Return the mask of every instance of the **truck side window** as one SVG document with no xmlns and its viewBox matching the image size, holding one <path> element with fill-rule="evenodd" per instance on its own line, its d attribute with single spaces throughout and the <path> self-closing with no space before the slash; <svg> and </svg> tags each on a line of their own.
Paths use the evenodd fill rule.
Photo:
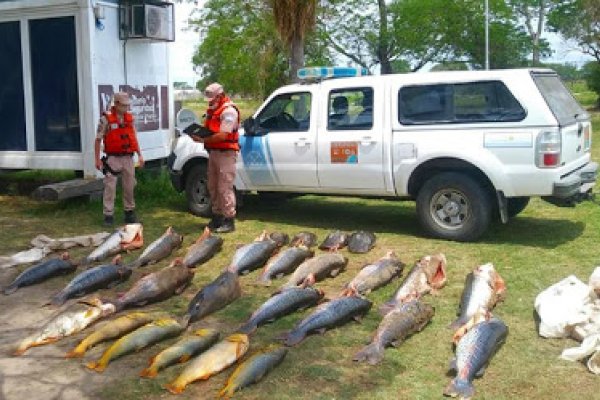
<svg viewBox="0 0 600 400">
<path fill-rule="evenodd" d="M 373 89 L 369 87 L 355 88 L 330 91 L 328 113 L 328 130 L 348 130 L 371 129 L 373 125 Z"/>
<path fill-rule="evenodd" d="M 300 131 L 307 131 L 310 125 L 311 94 L 307 92 L 302 92 L 298 93 L 287 93 L 279 95 L 272 99 L 259 114 L 256 119 L 258 123 L 259 129 L 269 132 Z"/>
<path fill-rule="evenodd" d="M 435 85 L 409 86 L 401 88 L 398 95 L 398 110 L 399 122 L 405 125 L 421 124 L 470 123 L 509 121 L 519 121 L 525 118 L 526 112 L 520 104 L 501 81 L 480 81 L 470 83 Z"/>
</svg>

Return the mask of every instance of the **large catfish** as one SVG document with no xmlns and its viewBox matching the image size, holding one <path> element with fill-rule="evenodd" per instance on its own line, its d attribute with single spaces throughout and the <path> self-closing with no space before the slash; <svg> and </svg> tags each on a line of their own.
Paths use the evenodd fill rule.
<svg viewBox="0 0 600 400">
<path fill-rule="evenodd" d="M 189 284 L 194 276 L 194 272 L 183 265 L 181 258 L 176 258 L 169 267 L 157 271 L 149 274 L 141 278 L 125 293 L 113 302 L 118 312 L 132 306 L 142 306 L 151 303 L 164 300 L 176 294 L 180 294 Z"/>
<path fill-rule="evenodd" d="M 341 325 L 353 319 L 358 319 L 367 313 L 371 307 L 372 303 L 367 299 L 357 296 L 342 296 L 321 305 L 312 313 L 301 321 L 289 332 L 283 336 L 284 342 L 286 346 L 293 346 L 301 342 L 310 332 L 318 332 L 323 333 L 328 329 Z"/>
<path fill-rule="evenodd" d="M 306 260 L 296 269 L 283 288 L 295 287 L 295 286 L 311 284 L 324 279 L 329 276 L 334 277 L 344 270 L 348 262 L 347 258 L 340 254 L 335 252 L 322 254 Z"/>
<path fill-rule="evenodd" d="M 466 276 L 465 283 L 461 298 L 459 316 L 450 326 L 451 329 L 457 329 L 471 319 L 479 310 L 492 311 L 497 302 L 501 300 L 505 297 L 506 289 L 505 283 L 501 276 L 497 273 L 492 263 L 488 263 L 479 266 Z"/>
<path fill-rule="evenodd" d="M 79 297 L 97 290 L 113 286 L 128 279 L 132 273 L 131 269 L 121 265 L 121 255 L 116 255 L 112 264 L 102 265 L 91 268 L 84 271 L 73 278 L 68 285 L 57 294 L 53 296 L 50 303 L 54 305 L 62 305 L 69 299 L 73 297 Z"/>
<path fill-rule="evenodd" d="M 132 268 L 141 267 L 145 265 L 155 263 L 169 256 L 173 250 L 180 247 L 183 240 L 183 236 L 178 234 L 170 225 L 163 235 L 148 246 L 136 260 L 128 266 Z"/>
<path fill-rule="evenodd" d="M 227 270 L 241 275 L 245 274 L 263 266 L 264 266 L 267 261 L 282 244 L 283 243 L 273 240 L 265 230 L 260 236 L 256 238 L 254 242 L 240 247 L 235 253 L 231 263 Z"/>
<path fill-rule="evenodd" d="M 383 359 L 385 348 L 390 345 L 396 347 L 402 343 L 406 338 L 413 334 L 422 330 L 429 322 L 434 314 L 434 308 L 431 306 L 416 299 L 400 305 L 391 311 L 384 317 L 376 331 L 370 344 L 366 346 L 354 356 L 353 361 L 365 361 L 372 365 L 379 363 Z"/>
<path fill-rule="evenodd" d="M 259 283 L 267 286 L 271 286 L 271 279 L 278 278 L 284 275 L 292 272 L 304 261 L 314 255 L 314 252 L 310 250 L 304 245 L 299 245 L 297 246 L 288 248 L 280 252 L 269 261 L 258 279 Z"/>
<path fill-rule="evenodd" d="M 193 268 L 206 262 L 212 258 L 215 254 L 221 250 L 223 242 L 222 238 L 218 236 L 212 235 L 210 230 L 207 226 L 204 231 L 195 242 L 188 249 L 186 254 L 183 259 L 183 265 L 189 268 Z"/>
<path fill-rule="evenodd" d="M 101 261 L 121 252 L 141 248 L 143 245 L 143 226 L 139 223 L 135 223 L 131 224 L 128 224 L 119 228 L 85 258 L 81 262 L 82 265 L 88 265 L 94 262 Z"/>
<path fill-rule="evenodd" d="M 487 366 L 496 352 L 504 342 L 508 334 L 508 328 L 499 318 L 485 316 L 481 319 L 481 315 L 477 313 L 466 325 L 473 325 L 468 330 L 465 335 L 461 337 L 456 346 L 455 354 L 455 358 L 451 363 L 450 369 L 457 372 L 456 376 L 447 386 L 443 392 L 445 396 L 456 397 L 463 399 L 471 399 L 475 391 L 472 383 L 475 377 L 482 377 Z M 479 321 L 472 322 L 474 319 Z"/>
<path fill-rule="evenodd" d="M 195 322 L 212 313 L 223 308 L 241 296 L 241 288 L 238 276 L 236 273 L 225 271 L 212 282 L 201 289 L 189 303 L 187 313 L 184 317 L 184 323 L 190 323 Z"/>
<path fill-rule="evenodd" d="M 385 285 L 401 274 L 405 266 L 397 257 L 393 251 L 389 251 L 386 255 L 374 263 L 364 266 L 359 272 L 345 287 L 343 294 L 355 293 L 365 295 L 378 288 Z"/>
<path fill-rule="evenodd" d="M 60 257 L 50 259 L 32 266 L 28 268 L 16 277 L 13 282 L 3 289 L 3 293 L 6 295 L 13 293 L 20 288 L 42 282 L 52 277 L 72 273 L 77 269 L 77 265 L 71 260 L 68 252 L 64 252 Z"/>
<path fill-rule="evenodd" d="M 319 246 L 318 248 L 321 250 L 326 250 L 333 251 L 341 249 L 346 246 L 349 236 L 347 232 L 336 230 L 337 231 L 330 232 Z"/>
<path fill-rule="evenodd" d="M 447 280 L 446 271 L 446 257 L 441 253 L 434 255 L 428 255 L 423 257 L 415 264 L 402 284 L 397 290 L 390 300 L 389 300 L 380 307 L 380 313 L 384 315 L 395 307 L 403 303 L 422 296 L 430 292 L 434 292 L 440 289 L 445 285 Z"/>
</svg>

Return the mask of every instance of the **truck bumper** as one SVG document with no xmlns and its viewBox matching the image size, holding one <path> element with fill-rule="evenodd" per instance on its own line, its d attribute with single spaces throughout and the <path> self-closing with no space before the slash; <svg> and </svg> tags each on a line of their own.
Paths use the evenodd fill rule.
<svg viewBox="0 0 600 400">
<path fill-rule="evenodd" d="M 167 159 L 167 166 L 169 171 L 170 177 L 171 182 L 176 191 L 182 192 L 184 188 L 183 181 L 183 175 L 182 171 L 176 171 L 172 169 L 175 163 L 177 156 L 172 152 Z"/>
<path fill-rule="evenodd" d="M 594 162 L 590 162 L 582 168 L 569 175 L 559 182 L 554 184 L 552 196 L 541 197 L 542 199 L 554 205 L 566 207 L 573 207 L 578 203 L 591 198 L 591 193 L 596 182 L 598 171 L 598 163 Z"/>
</svg>

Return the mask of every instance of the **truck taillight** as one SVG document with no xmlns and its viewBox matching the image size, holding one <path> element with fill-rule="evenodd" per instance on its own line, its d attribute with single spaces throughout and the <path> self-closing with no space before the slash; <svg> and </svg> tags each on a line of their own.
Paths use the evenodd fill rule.
<svg viewBox="0 0 600 400">
<path fill-rule="evenodd" d="M 561 151 L 562 143 L 560 131 L 541 131 L 537 138 L 536 165 L 540 168 L 552 168 L 560 165 L 561 159 Z"/>
<path fill-rule="evenodd" d="M 591 125 L 587 125 L 584 129 L 584 151 L 586 151 L 586 152 L 590 151 L 591 145 Z"/>
</svg>

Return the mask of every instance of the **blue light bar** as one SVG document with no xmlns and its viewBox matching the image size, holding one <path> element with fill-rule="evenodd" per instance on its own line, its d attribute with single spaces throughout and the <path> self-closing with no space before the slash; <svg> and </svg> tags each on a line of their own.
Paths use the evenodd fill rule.
<svg viewBox="0 0 600 400">
<path fill-rule="evenodd" d="M 352 77 L 368 75 L 369 73 L 366 68 L 356 67 L 306 67 L 298 70 L 297 74 L 298 78 L 303 80 L 310 79 L 322 79 L 331 78 Z"/>
</svg>

